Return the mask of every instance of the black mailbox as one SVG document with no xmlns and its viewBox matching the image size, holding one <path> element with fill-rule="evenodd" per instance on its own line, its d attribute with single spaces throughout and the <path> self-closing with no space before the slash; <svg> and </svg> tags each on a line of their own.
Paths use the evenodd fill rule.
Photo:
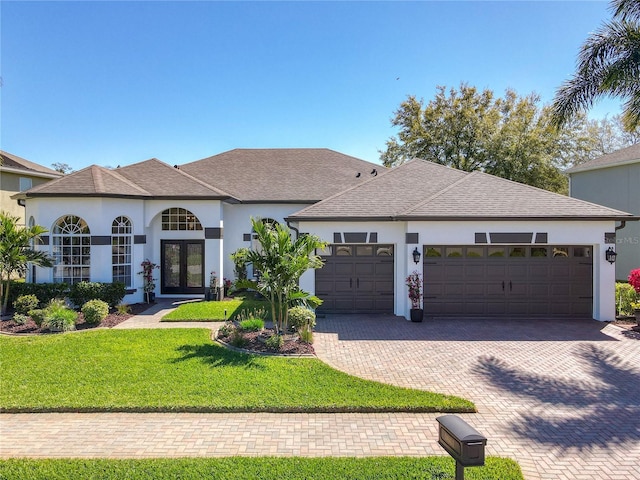
<svg viewBox="0 0 640 480">
<path fill-rule="evenodd" d="M 487 438 L 482 435 L 458 416 L 452 415 L 446 415 L 435 418 L 439 424 L 439 439 L 438 443 L 463 467 L 476 466 L 483 466 L 485 462 L 485 446 L 487 442 Z"/>
</svg>

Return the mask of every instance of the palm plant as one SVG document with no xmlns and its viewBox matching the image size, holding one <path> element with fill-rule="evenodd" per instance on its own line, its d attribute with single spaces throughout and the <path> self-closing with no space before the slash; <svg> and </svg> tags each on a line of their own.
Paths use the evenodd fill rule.
<svg viewBox="0 0 640 480">
<path fill-rule="evenodd" d="M 316 236 L 312 235 L 303 235 L 293 240 L 289 229 L 279 224 L 273 224 L 252 218 L 252 226 L 261 247 L 260 251 L 252 250 L 247 253 L 247 261 L 253 264 L 254 271 L 260 272 L 256 286 L 269 302 L 272 310 L 272 318 L 276 332 L 280 332 L 287 328 L 288 318 L 288 309 L 292 301 L 300 297 L 299 280 L 303 273 L 310 269 L 322 268 L 322 258 L 315 254 L 315 250 L 327 245 Z"/>
<path fill-rule="evenodd" d="M 585 110 L 592 106 L 595 100 L 605 96 L 622 97 L 625 101 L 623 107 L 623 121 L 626 129 L 633 132 L 640 124 L 640 0 L 612 0 L 610 7 L 613 12 L 613 20 L 604 24 L 599 30 L 589 36 L 579 52 L 577 70 L 574 76 L 560 87 L 556 94 L 553 105 L 553 122 L 560 127 L 580 111 Z"/>
<path fill-rule="evenodd" d="M 31 263 L 38 266 L 49 267 L 53 266 L 53 260 L 44 252 L 35 250 L 31 247 L 34 241 L 40 241 L 39 236 L 48 231 L 39 225 L 28 227 L 18 227 L 19 217 L 15 217 L 5 212 L 0 212 L 0 296 L 2 300 L 2 314 L 6 313 L 8 304 L 11 276 L 17 273 L 22 275 L 26 273 L 27 265 Z"/>
</svg>

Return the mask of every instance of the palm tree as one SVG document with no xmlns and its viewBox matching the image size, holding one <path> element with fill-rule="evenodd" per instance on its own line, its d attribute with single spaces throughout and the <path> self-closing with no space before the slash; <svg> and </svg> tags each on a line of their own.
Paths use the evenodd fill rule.
<svg viewBox="0 0 640 480">
<path fill-rule="evenodd" d="M 14 273 L 25 274 L 29 263 L 40 266 L 50 267 L 54 264 L 52 260 L 46 253 L 32 249 L 32 243 L 39 240 L 40 235 L 48 231 L 39 225 L 28 227 L 18 227 L 19 217 L 15 217 L 5 212 L 0 211 L 0 298 L 2 298 L 2 314 L 6 314 L 8 302 L 11 277 Z"/>
<path fill-rule="evenodd" d="M 623 119 L 625 128 L 631 132 L 640 126 L 640 0 L 612 0 L 610 8 L 613 12 L 613 20 L 604 24 L 599 30 L 589 36 L 579 54 L 576 74 L 558 89 L 553 104 L 553 120 L 556 126 L 560 127 L 581 110 L 585 110 L 592 106 L 595 100 L 606 96 L 619 97 L 625 100 L 623 106 Z"/>
<path fill-rule="evenodd" d="M 252 226 L 261 247 L 259 251 L 254 250 L 248 251 L 246 261 L 253 264 L 254 271 L 258 271 L 260 275 L 256 287 L 266 297 L 270 304 L 272 313 L 272 319 L 276 332 L 280 332 L 288 325 L 288 309 L 292 300 L 301 296 L 298 283 L 303 273 L 310 269 L 320 268 L 323 264 L 321 257 L 315 254 L 315 250 L 327 246 L 315 235 L 302 235 L 293 241 L 290 230 L 286 226 L 275 224 L 252 218 Z"/>
</svg>

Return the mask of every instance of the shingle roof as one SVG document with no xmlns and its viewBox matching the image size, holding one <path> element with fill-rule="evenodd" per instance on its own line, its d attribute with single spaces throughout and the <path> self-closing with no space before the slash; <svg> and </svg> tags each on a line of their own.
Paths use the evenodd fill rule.
<svg viewBox="0 0 640 480">
<path fill-rule="evenodd" d="M 30 161 L 7 152 L 0 150 L 0 169 L 8 169 L 24 171 L 25 174 L 36 176 L 42 176 L 48 178 L 53 178 L 62 176 L 64 174 Z"/>
<path fill-rule="evenodd" d="M 392 170 L 388 173 L 295 213 L 289 217 L 293 220 L 315 220 L 390 219 L 404 220 L 437 219 L 534 219 L 539 218 L 578 219 L 589 219 L 634 218 L 631 214 L 507 180 L 480 172 L 467 173 L 422 160 L 415 159 Z"/>
<path fill-rule="evenodd" d="M 607 154 L 571 168 L 566 171 L 570 174 L 591 170 L 618 166 L 627 164 L 640 163 L 640 143 L 632 146 Z"/>
<path fill-rule="evenodd" d="M 94 165 L 68 175 L 64 177 L 39 186 L 21 194 L 28 197 L 37 196 L 108 196 L 131 197 L 166 198 L 227 198 L 228 195 L 156 159 L 146 161 L 113 170 Z"/>
<path fill-rule="evenodd" d="M 180 166 L 181 170 L 207 183 L 223 190 L 242 202 L 257 202 L 261 201 L 274 202 L 309 203 L 318 201 L 358 184 L 371 177 L 374 170 L 379 174 L 385 171 L 384 167 L 327 149 L 236 149 Z"/>
<path fill-rule="evenodd" d="M 229 198 L 229 194 L 207 183 L 201 179 L 193 177 L 182 169 L 173 167 L 154 158 L 149 160 L 116 169 L 115 171 L 148 192 L 152 197 L 173 197 L 192 198 L 196 197 L 217 198 Z"/>
</svg>

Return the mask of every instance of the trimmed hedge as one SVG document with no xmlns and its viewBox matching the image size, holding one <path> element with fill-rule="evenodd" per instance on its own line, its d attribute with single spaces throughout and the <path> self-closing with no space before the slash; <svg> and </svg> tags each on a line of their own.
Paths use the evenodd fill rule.
<svg viewBox="0 0 640 480">
<path fill-rule="evenodd" d="M 106 302 L 109 306 L 113 308 L 121 302 L 126 293 L 124 284 L 120 282 L 111 283 L 91 282 L 79 282 L 71 286 L 68 296 L 71 301 L 77 306 L 81 306 L 91 300 L 97 299 Z"/>
<path fill-rule="evenodd" d="M 67 297 L 77 306 L 80 307 L 90 300 L 98 299 L 107 303 L 111 308 L 115 308 L 122 300 L 126 293 L 126 288 L 124 284 L 120 282 L 109 283 L 95 282 L 80 282 L 73 285 L 69 285 L 65 283 L 30 283 L 19 281 L 12 281 L 10 286 L 9 295 L 9 301 L 11 305 L 17 298 L 23 295 L 35 295 L 39 301 L 39 307 L 42 308 L 49 304 L 50 301 L 57 298 L 60 299 Z"/>
</svg>

